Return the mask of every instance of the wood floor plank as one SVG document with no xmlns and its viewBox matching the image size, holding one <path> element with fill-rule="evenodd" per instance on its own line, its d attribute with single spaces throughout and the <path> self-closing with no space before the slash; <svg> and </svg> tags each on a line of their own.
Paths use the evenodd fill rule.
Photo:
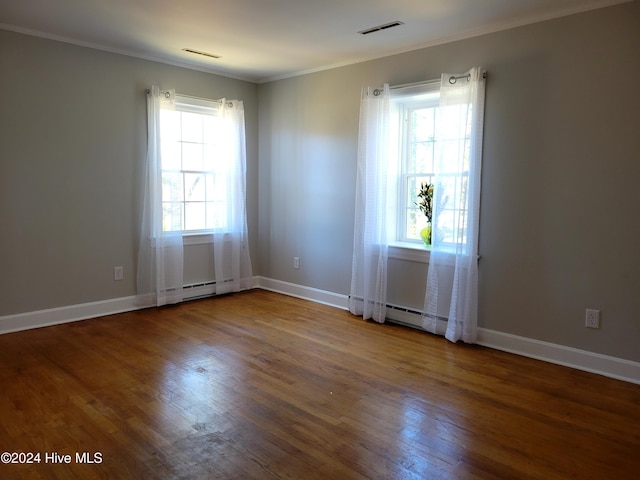
<svg viewBox="0 0 640 480">
<path fill-rule="evenodd" d="M 73 455 L 73 463 L 0 464 L 0 479 L 146 478 L 153 479 L 503 479 L 636 479 L 640 472 L 640 386 L 476 346 L 450 343 L 439 337 L 394 325 L 366 322 L 341 310 L 266 291 L 252 291 L 0 336 L 0 451 Z M 100 452 L 101 463 L 77 463 L 75 454 Z"/>
</svg>

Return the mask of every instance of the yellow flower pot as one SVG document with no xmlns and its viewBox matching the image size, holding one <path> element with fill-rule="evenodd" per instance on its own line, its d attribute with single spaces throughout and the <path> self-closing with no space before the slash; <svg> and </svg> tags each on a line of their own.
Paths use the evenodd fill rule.
<svg viewBox="0 0 640 480">
<path fill-rule="evenodd" d="M 423 228 L 420 232 L 420 236 L 426 246 L 430 246 L 431 244 L 431 239 L 432 229 L 431 225 L 427 225 L 427 226 Z"/>
</svg>

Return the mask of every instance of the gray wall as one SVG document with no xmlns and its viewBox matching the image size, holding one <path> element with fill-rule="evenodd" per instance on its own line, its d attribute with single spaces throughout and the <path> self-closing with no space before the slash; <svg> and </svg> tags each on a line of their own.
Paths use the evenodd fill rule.
<svg viewBox="0 0 640 480">
<path fill-rule="evenodd" d="M 259 123 L 260 179 L 259 202 L 259 273 L 267 277 L 344 294 L 349 292 L 352 246 L 359 95 L 365 85 L 399 84 L 437 78 L 441 72 L 460 72 L 478 64 L 488 70 L 480 231 L 480 273 L 479 326 L 640 362 L 640 256 L 636 250 L 640 242 L 640 195 L 637 185 L 640 174 L 640 94 L 637 89 L 640 67 L 640 2 L 635 2 L 345 67 L 259 85 Z M 389 301 L 419 307 L 422 303 L 426 266 L 402 260 L 391 260 Z M 584 327 L 585 307 L 602 310 L 601 330 L 591 330 Z M 292 257 L 301 256 L 301 270 L 292 269 Z"/>
<path fill-rule="evenodd" d="M 249 227 L 252 248 L 257 250 L 257 120 L 257 86 L 251 83 L 0 30 L 0 90 L 3 94 L 0 111 L 0 316 L 134 295 L 139 218 L 141 166 L 146 146 L 146 107 L 144 90 L 153 83 L 189 95 L 211 98 L 237 98 L 244 101 L 246 111 Z M 206 246 L 193 246 L 185 252 L 186 282 L 203 280 L 211 273 L 201 259 L 209 254 Z M 113 282 L 113 266 L 124 266 L 125 281 Z"/>
</svg>

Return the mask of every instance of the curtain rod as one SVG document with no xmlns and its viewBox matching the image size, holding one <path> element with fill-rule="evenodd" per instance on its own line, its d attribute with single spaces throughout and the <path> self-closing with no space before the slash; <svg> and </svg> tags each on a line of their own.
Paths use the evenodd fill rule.
<svg viewBox="0 0 640 480">
<path fill-rule="evenodd" d="M 441 81 L 438 79 L 433 80 L 429 80 L 423 81 L 404 84 L 396 85 L 389 87 L 390 90 L 422 85 Z M 454 75 L 450 76 L 448 81 L 452 85 L 456 83 L 458 79 L 467 78 L 465 79 L 470 80 L 471 75 L 469 74 L 456 76 Z M 382 93 L 382 89 L 375 89 L 373 92 L 374 96 L 378 96 Z M 482 71 L 482 78 L 486 79 L 487 75 L 487 71 Z"/>
<path fill-rule="evenodd" d="M 169 91 L 160 91 L 159 93 L 163 96 L 168 99 L 171 95 Z M 145 92 L 147 95 L 151 93 L 151 91 L 148 87 L 145 91 Z"/>
<path fill-rule="evenodd" d="M 211 99 L 200 97 L 192 96 L 176 93 L 176 96 L 178 96 L 196 100 L 199 100 L 209 102 L 222 103 L 222 99 Z M 164 91 L 160 90 L 160 95 L 167 99 L 171 98 L 171 93 L 168 91 Z M 148 87 L 145 91 L 147 95 L 151 93 L 151 91 Z M 229 101 L 228 104 L 232 104 L 232 101 Z"/>
<path fill-rule="evenodd" d="M 452 85 L 456 83 L 458 79 L 461 79 L 466 78 L 469 82 L 471 75 L 469 74 L 465 75 L 455 76 L 450 76 L 448 82 Z M 487 71 L 483 71 L 482 74 L 482 78 L 486 80 L 487 75 Z"/>
</svg>

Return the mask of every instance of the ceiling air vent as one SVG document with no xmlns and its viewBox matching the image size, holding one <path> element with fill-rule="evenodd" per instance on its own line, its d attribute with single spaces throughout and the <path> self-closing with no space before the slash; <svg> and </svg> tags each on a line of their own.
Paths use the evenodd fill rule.
<svg viewBox="0 0 640 480">
<path fill-rule="evenodd" d="M 389 23 L 369 28 L 358 32 L 360 34 L 365 35 L 395 27 L 405 24 L 403 22 L 399 21 L 395 21 Z"/>
<path fill-rule="evenodd" d="M 212 58 L 217 59 L 222 58 L 218 55 L 217 55 L 200 51 L 187 48 L 183 48 L 182 50 L 189 53 L 195 54 Z"/>
</svg>

